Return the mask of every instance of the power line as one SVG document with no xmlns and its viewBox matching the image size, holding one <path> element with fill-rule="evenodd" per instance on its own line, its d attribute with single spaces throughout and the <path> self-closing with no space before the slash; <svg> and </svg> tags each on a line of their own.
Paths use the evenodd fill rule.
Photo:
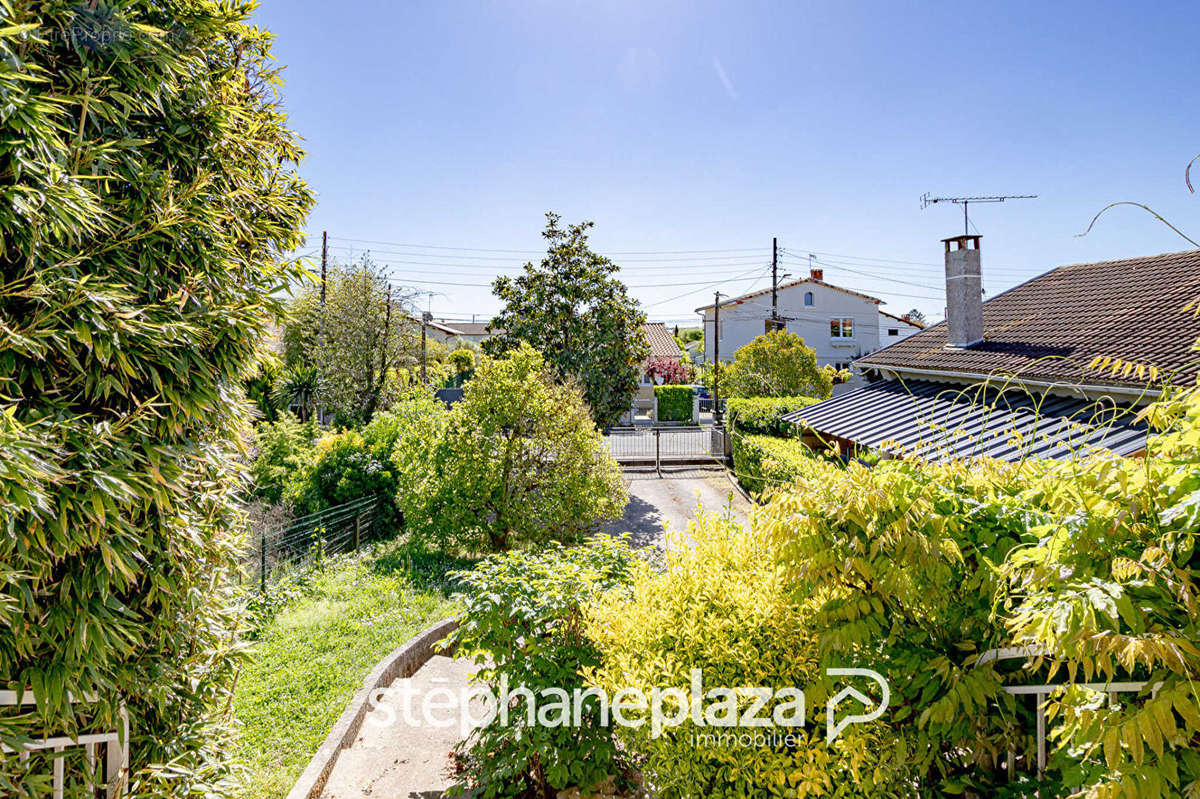
<svg viewBox="0 0 1200 799">
<path fill-rule="evenodd" d="M 407 248 L 448 250 L 453 251 L 532 254 L 545 254 L 545 250 L 510 249 L 500 248 L 484 248 L 406 243 L 389 241 L 360 239 L 333 236 L 329 238 L 336 240 Z M 662 254 L 679 255 L 712 253 L 763 252 L 765 248 L 759 247 L 743 248 L 680 250 L 651 250 L 629 251 L 611 251 L 611 255 L 653 255 Z"/>
<path fill-rule="evenodd" d="M 709 290 L 724 283 L 736 281 L 759 270 L 749 270 L 742 275 L 723 281 L 718 281 L 692 290 L 671 298 L 653 303 L 643 306 L 648 308 L 668 303 L 696 293 Z M 754 278 L 754 283 L 766 276 L 764 274 Z M 765 269 L 770 267 L 762 268 L 765 274 Z"/>
</svg>

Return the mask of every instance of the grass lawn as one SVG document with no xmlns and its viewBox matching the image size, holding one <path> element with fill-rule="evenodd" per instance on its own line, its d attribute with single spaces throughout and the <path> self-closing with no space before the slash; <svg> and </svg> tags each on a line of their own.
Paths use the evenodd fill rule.
<svg viewBox="0 0 1200 799">
<path fill-rule="evenodd" d="M 234 709 L 242 728 L 237 759 L 246 770 L 246 799 L 284 797 L 366 676 L 383 656 L 432 623 L 455 614 L 459 608 L 447 598 L 445 570 L 467 565 L 434 556 L 408 558 L 402 543 L 394 542 L 329 562 L 302 585 L 298 597 L 290 601 L 264 626 L 236 685 Z"/>
</svg>

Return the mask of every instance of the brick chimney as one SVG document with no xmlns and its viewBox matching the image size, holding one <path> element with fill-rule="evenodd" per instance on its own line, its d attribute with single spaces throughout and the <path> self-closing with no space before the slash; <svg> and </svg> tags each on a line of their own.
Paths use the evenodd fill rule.
<svg viewBox="0 0 1200 799">
<path fill-rule="evenodd" d="M 810 278 L 814 280 L 823 281 L 823 268 L 810 268 Z"/>
<path fill-rule="evenodd" d="M 942 240 L 945 246 L 946 314 L 948 330 L 948 348 L 966 348 L 982 342 L 984 337 L 982 299 L 980 236 L 958 236 Z"/>
</svg>

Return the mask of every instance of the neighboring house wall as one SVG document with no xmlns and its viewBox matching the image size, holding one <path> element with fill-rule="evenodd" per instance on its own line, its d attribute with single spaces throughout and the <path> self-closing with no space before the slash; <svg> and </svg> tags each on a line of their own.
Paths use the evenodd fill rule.
<svg viewBox="0 0 1200 799">
<path fill-rule="evenodd" d="M 780 288 L 778 292 L 779 315 L 785 320 L 787 331 L 800 335 L 815 352 L 820 366 L 831 365 L 846 368 L 857 358 L 880 348 L 880 315 L 875 300 L 825 285 L 808 281 Z M 738 350 L 766 331 L 766 322 L 771 316 L 770 294 L 766 293 L 721 305 L 720 314 L 720 359 L 722 363 L 732 362 Z M 705 351 L 710 359 L 715 350 L 713 335 L 714 313 L 711 308 L 704 310 Z M 842 321 L 838 322 L 838 332 L 849 332 L 848 336 L 832 336 L 831 321 L 847 319 L 851 322 L 848 330 L 844 330 Z M 811 293 L 811 304 L 806 304 L 807 295 Z"/>
<path fill-rule="evenodd" d="M 884 312 L 880 311 L 879 316 L 880 348 L 886 347 L 903 340 L 914 334 L 919 332 L 924 328 Z"/>
</svg>

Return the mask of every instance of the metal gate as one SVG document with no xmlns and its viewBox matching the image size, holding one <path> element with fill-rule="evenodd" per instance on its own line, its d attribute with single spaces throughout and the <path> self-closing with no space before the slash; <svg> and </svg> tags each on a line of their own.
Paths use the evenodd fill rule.
<svg viewBox="0 0 1200 799">
<path fill-rule="evenodd" d="M 667 464 L 687 464 L 724 462 L 726 457 L 726 432 L 722 427 L 710 426 L 666 426 L 662 427 L 632 427 L 610 428 L 605 436 L 605 442 L 612 457 L 624 466 L 651 466 L 660 469 Z"/>
</svg>

